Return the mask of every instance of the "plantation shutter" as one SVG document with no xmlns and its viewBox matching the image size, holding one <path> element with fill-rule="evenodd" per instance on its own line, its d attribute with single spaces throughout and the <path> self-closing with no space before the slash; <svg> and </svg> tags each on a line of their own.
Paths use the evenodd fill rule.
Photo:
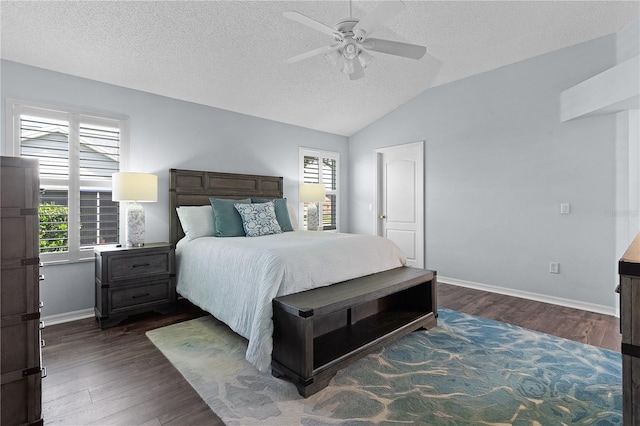
<svg viewBox="0 0 640 426">
<path fill-rule="evenodd" d="M 65 120 L 59 120 L 52 118 L 35 117 L 23 115 L 20 119 L 21 156 L 39 159 L 40 178 L 53 184 L 57 183 L 68 185 L 69 167 L 69 123 Z"/>
<path fill-rule="evenodd" d="M 69 177 L 69 122 L 64 119 L 58 119 L 54 116 L 44 117 L 21 115 L 20 120 L 20 156 L 38 159 L 41 189 L 40 210 L 40 253 L 65 252 L 69 251 L 69 236 L 68 215 L 69 199 L 68 195 Z"/>
<path fill-rule="evenodd" d="M 322 206 L 323 218 L 323 225 L 324 229 L 333 230 L 337 228 L 336 219 L 336 208 L 337 174 L 337 163 L 336 159 L 322 158 L 322 183 L 324 184 L 326 193 L 326 201 Z"/>
<path fill-rule="evenodd" d="M 337 190 L 338 186 L 337 177 L 337 160 L 326 156 L 304 155 L 303 160 L 303 183 L 324 183 L 326 195 L 325 200 L 322 205 L 322 221 L 324 230 L 333 230 L 337 229 Z"/>
<path fill-rule="evenodd" d="M 120 148 L 121 140 L 120 127 L 117 121 L 70 113 L 27 107 L 19 117 L 20 135 L 20 156 L 39 159 L 41 190 L 40 213 L 40 253 L 68 253 L 72 247 L 76 250 L 88 249 L 98 244 L 118 242 L 119 206 L 111 200 L 111 175 L 120 170 Z M 70 233 L 74 228 L 80 231 Z"/>
<path fill-rule="evenodd" d="M 101 126 L 80 121 L 79 130 L 79 166 L 80 188 L 80 247 L 109 243 L 118 243 L 118 203 L 111 200 L 111 175 L 119 171 L 120 153 L 119 155 L 120 135 L 119 128 Z"/>
</svg>

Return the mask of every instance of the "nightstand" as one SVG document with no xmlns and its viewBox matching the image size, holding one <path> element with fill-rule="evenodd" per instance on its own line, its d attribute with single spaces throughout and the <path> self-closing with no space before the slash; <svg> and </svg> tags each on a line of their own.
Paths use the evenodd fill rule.
<svg viewBox="0 0 640 426">
<path fill-rule="evenodd" d="M 99 246 L 94 249 L 95 257 L 95 314 L 102 329 L 116 325 L 130 315 L 152 311 L 167 313 L 174 309 L 176 301 L 175 262 L 175 246 L 168 243 L 150 243 L 140 247 Z"/>
</svg>

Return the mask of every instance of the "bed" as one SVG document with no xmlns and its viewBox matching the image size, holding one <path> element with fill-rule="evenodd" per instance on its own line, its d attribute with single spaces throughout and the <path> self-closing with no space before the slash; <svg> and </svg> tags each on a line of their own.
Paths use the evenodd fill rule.
<svg viewBox="0 0 640 426">
<path fill-rule="evenodd" d="M 225 323 L 235 332 L 248 339 L 246 359 L 262 372 L 268 371 L 271 365 L 273 322 L 273 298 L 323 287 L 359 277 L 377 274 L 405 266 L 406 259 L 398 248 L 387 240 L 375 236 L 297 231 L 251 238 L 219 238 L 211 235 L 193 239 L 187 239 L 176 209 L 191 206 L 208 206 L 210 197 L 225 199 L 257 198 L 262 199 L 281 199 L 283 195 L 283 177 L 170 169 L 170 240 L 176 245 L 177 283 L 178 293 Z"/>
</svg>

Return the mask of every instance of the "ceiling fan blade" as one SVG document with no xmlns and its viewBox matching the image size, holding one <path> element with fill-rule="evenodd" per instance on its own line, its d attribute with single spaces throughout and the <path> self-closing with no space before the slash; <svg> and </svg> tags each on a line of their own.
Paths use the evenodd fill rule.
<svg viewBox="0 0 640 426">
<path fill-rule="evenodd" d="M 405 57 L 415 59 L 420 59 L 425 55 L 427 47 L 411 44 L 380 39 L 370 38 L 360 45 L 365 49 L 387 54 Z"/>
<path fill-rule="evenodd" d="M 363 41 L 377 28 L 382 24 L 404 10 L 405 6 L 403 2 L 398 0 L 399 1 L 383 1 L 373 10 L 361 19 L 359 21 L 353 28 L 354 38 L 359 41 Z"/>
<path fill-rule="evenodd" d="M 359 60 L 357 58 L 353 60 L 354 69 L 354 73 L 349 74 L 349 79 L 352 80 L 356 80 L 364 77 L 364 69 Z"/>
<path fill-rule="evenodd" d="M 285 62 L 291 64 L 317 55 L 329 53 L 337 49 L 341 46 L 338 44 L 334 44 L 336 45 L 325 46 L 303 53 L 287 59 L 286 58 Z"/>
<path fill-rule="evenodd" d="M 293 20 L 323 33 L 333 36 L 335 36 L 337 32 L 335 29 L 327 25 L 313 19 L 294 11 L 283 11 L 283 16 L 289 19 Z"/>
</svg>

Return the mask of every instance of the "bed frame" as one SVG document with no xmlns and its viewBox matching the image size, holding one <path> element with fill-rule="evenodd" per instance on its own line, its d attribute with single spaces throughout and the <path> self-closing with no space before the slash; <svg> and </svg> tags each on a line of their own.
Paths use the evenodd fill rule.
<svg viewBox="0 0 640 426">
<path fill-rule="evenodd" d="M 169 192 L 169 206 L 170 242 L 175 245 L 184 235 L 176 210 L 179 206 L 200 206 L 209 204 L 209 197 L 226 198 L 234 199 L 251 197 L 262 198 L 283 198 L 283 178 L 281 177 L 216 172 L 170 169 Z"/>
<path fill-rule="evenodd" d="M 315 289 L 280 297 L 273 300 L 273 319 L 274 325 L 272 363 L 272 374 L 277 377 L 284 375 L 292 379 L 301 395 L 307 397 L 327 386 L 337 371 L 354 361 L 390 342 L 417 329 L 435 327 L 437 323 L 437 278 L 435 272 L 408 267 L 394 269 Z M 184 235 L 176 211 L 176 207 L 208 205 L 210 196 L 221 198 L 283 198 L 283 177 L 170 169 L 170 241 L 175 244 Z"/>
</svg>

